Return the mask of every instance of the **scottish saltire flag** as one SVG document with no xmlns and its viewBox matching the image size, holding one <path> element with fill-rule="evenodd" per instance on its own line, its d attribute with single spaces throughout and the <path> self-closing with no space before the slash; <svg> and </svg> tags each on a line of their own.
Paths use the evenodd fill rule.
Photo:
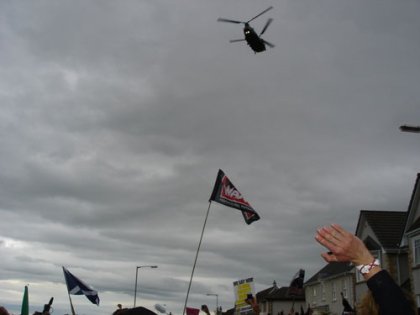
<svg viewBox="0 0 420 315">
<path fill-rule="evenodd" d="M 69 294 L 74 295 L 85 295 L 92 303 L 98 305 L 99 307 L 99 302 L 100 302 L 97 291 L 94 290 L 89 286 L 72 274 L 64 267 L 63 268 L 64 276 L 66 281 L 67 287 Z"/>
<path fill-rule="evenodd" d="M 224 205 L 230 207 L 237 209 L 241 211 L 243 216 L 246 223 L 249 224 L 260 219 L 259 215 L 257 213 L 236 188 L 222 170 L 219 169 L 214 187 L 209 201 L 214 201 Z"/>
<path fill-rule="evenodd" d="M 303 293 L 303 286 L 304 282 L 305 270 L 301 269 L 294 275 L 294 276 L 290 284 L 288 291 L 288 295 L 292 295 L 290 296 L 297 295 L 302 295 Z"/>
</svg>

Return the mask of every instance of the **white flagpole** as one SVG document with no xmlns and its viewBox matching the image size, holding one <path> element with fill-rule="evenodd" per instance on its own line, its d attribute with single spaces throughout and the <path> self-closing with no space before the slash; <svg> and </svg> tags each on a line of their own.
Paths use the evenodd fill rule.
<svg viewBox="0 0 420 315">
<path fill-rule="evenodd" d="M 62 266 L 65 280 L 68 293 L 70 303 L 72 314 L 72 315 L 76 315 L 75 312 L 72 302 L 70 295 L 70 293 L 68 289 L 66 274 L 64 266 Z"/>
<path fill-rule="evenodd" d="M 189 284 L 186 298 L 183 311 L 183 315 L 185 315 L 186 308 L 187 306 L 188 298 L 190 290 L 194 272 L 196 265 L 198 256 L 202 241 L 205 228 L 211 204 L 211 201 L 209 201 L 209 204 L 206 215 L 202 230 L 200 239 L 197 250 L 193 267 L 191 275 Z"/>
<path fill-rule="evenodd" d="M 68 294 L 69 298 L 72 314 L 72 315 L 76 315 L 75 312 L 72 302 L 69 291 Z"/>
</svg>

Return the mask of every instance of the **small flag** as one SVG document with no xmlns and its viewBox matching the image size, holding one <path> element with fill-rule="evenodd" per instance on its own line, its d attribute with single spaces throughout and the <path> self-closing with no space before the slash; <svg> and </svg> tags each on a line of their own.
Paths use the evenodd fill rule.
<svg viewBox="0 0 420 315">
<path fill-rule="evenodd" d="M 100 302 L 97 291 L 94 290 L 82 281 L 72 274 L 64 267 L 63 266 L 63 270 L 68 290 L 69 294 L 76 295 L 85 295 L 92 303 L 98 305 L 99 307 L 99 302 Z"/>
<path fill-rule="evenodd" d="M 257 213 L 247 201 L 243 197 L 222 170 L 219 169 L 214 187 L 209 201 L 214 201 L 224 205 L 230 207 L 240 210 L 242 212 L 245 222 L 249 224 L 260 219 L 259 215 Z"/>
<path fill-rule="evenodd" d="M 23 299 L 21 309 L 21 315 L 29 315 L 29 307 L 28 290 L 28 286 L 25 286 L 24 291 Z"/>
<path fill-rule="evenodd" d="M 288 295 L 302 295 L 303 293 L 303 287 L 305 272 L 303 269 L 300 269 L 295 275 L 292 280 L 289 287 L 288 291 Z"/>
<path fill-rule="evenodd" d="M 186 307 L 186 314 L 189 315 L 199 315 L 200 309 L 188 307 Z"/>
</svg>

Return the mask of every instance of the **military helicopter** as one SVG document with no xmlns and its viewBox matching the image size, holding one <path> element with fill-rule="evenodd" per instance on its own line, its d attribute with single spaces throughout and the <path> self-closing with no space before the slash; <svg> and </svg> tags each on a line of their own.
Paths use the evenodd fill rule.
<svg viewBox="0 0 420 315">
<path fill-rule="evenodd" d="M 273 19 L 269 18 L 266 23 L 259 35 L 255 31 L 248 23 L 255 19 L 273 8 L 271 5 L 270 7 L 265 10 L 249 20 L 245 22 L 244 21 L 240 21 L 222 18 L 218 18 L 218 22 L 226 22 L 238 24 L 244 24 L 243 30 L 245 37 L 244 39 L 240 39 L 230 40 L 231 43 L 235 42 L 246 41 L 247 43 L 252 49 L 255 53 L 265 51 L 266 49 L 266 45 L 272 48 L 276 46 L 268 42 L 261 38 L 261 37 L 267 29 L 271 23 Z"/>
</svg>

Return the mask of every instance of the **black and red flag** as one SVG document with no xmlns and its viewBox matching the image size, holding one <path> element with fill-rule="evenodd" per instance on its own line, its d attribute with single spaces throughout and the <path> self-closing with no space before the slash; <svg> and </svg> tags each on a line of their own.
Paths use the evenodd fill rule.
<svg viewBox="0 0 420 315">
<path fill-rule="evenodd" d="M 224 205 L 230 207 L 240 210 L 242 212 L 245 222 L 249 224 L 260 219 L 259 215 L 257 213 L 248 202 L 244 199 L 242 195 L 236 188 L 222 170 L 219 169 L 214 187 L 209 201 L 214 201 Z"/>
</svg>

